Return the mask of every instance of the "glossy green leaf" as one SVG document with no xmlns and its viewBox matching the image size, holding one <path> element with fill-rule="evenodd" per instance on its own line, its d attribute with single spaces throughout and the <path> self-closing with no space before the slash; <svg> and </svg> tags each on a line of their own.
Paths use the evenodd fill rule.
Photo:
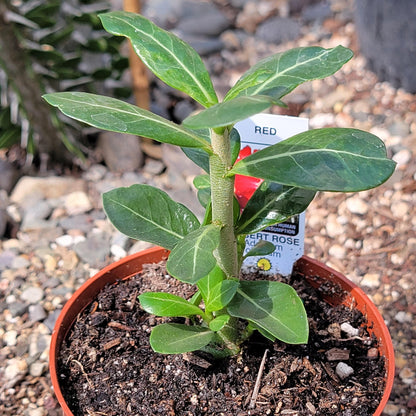
<svg viewBox="0 0 416 416">
<path fill-rule="evenodd" d="M 353 55 L 352 51 L 341 46 L 330 49 L 326 49 L 319 47 L 305 47 L 297 48 L 270 56 L 262 60 L 248 70 L 230 90 L 223 101 L 228 101 L 239 96 L 267 95 L 275 99 L 279 99 L 290 92 L 296 87 L 304 82 L 316 79 L 321 79 L 333 74 L 341 68 Z"/>
<path fill-rule="evenodd" d="M 200 228 L 190 233 L 177 244 L 171 252 L 167 262 L 167 269 L 170 274 L 179 280 L 184 282 L 193 284 L 205 276 L 209 274 L 216 264 L 216 260 L 213 254 L 214 250 L 218 247 L 220 236 L 220 228 L 212 224 Z"/>
<path fill-rule="evenodd" d="M 206 328 L 193 326 L 189 326 L 181 324 L 162 324 L 153 328 L 150 337 L 150 344 L 154 351 L 163 354 L 178 354 L 198 350 L 204 347 L 214 340 L 216 336 L 214 332 Z"/>
<path fill-rule="evenodd" d="M 234 164 L 237 159 L 239 155 L 241 144 L 240 139 L 240 135 L 237 129 L 233 128 L 232 129 L 230 133 L 230 139 L 231 155 L 232 161 L 231 159 L 231 164 Z"/>
<path fill-rule="evenodd" d="M 196 315 L 204 316 L 204 312 L 198 307 L 189 302 L 183 298 L 169 293 L 155 292 L 147 292 L 139 295 L 139 300 L 142 307 L 147 312 L 157 316 L 168 317 L 186 317 Z"/>
<path fill-rule="evenodd" d="M 156 244 L 171 250 L 180 241 L 189 233 L 199 228 L 199 222 L 195 215 L 187 208 L 181 204 L 174 201 L 164 192 L 148 185 L 141 184 L 137 184 L 129 187 L 118 188 L 105 193 L 103 196 L 103 205 L 106 213 L 110 220 L 117 229 L 128 236 L 135 239 L 146 241 Z"/>
<path fill-rule="evenodd" d="M 114 98 L 87 93 L 79 92 L 63 92 L 59 93 L 45 94 L 43 97 L 48 103 L 59 108 L 65 115 L 88 124 L 94 127 L 106 130 L 137 135 L 153 139 L 160 142 L 167 143 L 179 146 L 203 148 L 210 153 L 209 143 L 204 138 L 200 137 L 195 133 L 148 111 Z"/>
<path fill-rule="evenodd" d="M 303 212 L 314 198 L 315 191 L 289 186 L 285 186 L 274 182 L 264 181 L 255 192 L 246 205 L 236 225 L 236 234 L 251 234 L 262 230 L 268 226 L 283 222 L 292 216 Z"/>
<path fill-rule="evenodd" d="M 383 142 L 377 137 L 371 134 L 360 130 L 343 128 L 325 128 L 304 132 L 259 151 L 240 161 L 231 169 L 230 173 L 257 177 L 286 185 L 313 190 L 352 192 L 369 189 L 378 186 L 387 180 L 393 172 L 395 167 L 395 162 L 386 158 L 386 150 Z"/>
<path fill-rule="evenodd" d="M 209 168 L 209 156 L 208 152 L 196 147 L 193 148 L 189 147 L 181 147 L 182 150 L 186 156 L 198 166 L 206 172 L 209 173 L 210 169 Z"/>
<path fill-rule="evenodd" d="M 195 177 L 193 183 L 195 187 L 197 190 L 197 196 L 199 201 L 204 208 L 206 208 L 207 207 L 211 200 L 211 188 L 210 179 L 209 175 L 199 175 Z"/>
<path fill-rule="evenodd" d="M 231 317 L 230 316 L 225 314 L 226 315 L 221 315 L 217 317 L 209 323 L 209 327 L 212 331 L 216 332 L 219 331 L 224 328 L 225 325 L 227 324 Z"/>
<path fill-rule="evenodd" d="M 135 51 L 147 67 L 164 82 L 172 87 L 184 92 L 206 107 L 216 104 L 218 100 L 209 75 L 200 57 L 193 48 L 173 34 L 160 28 L 147 19 L 140 15 L 127 12 L 117 11 L 100 15 L 104 28 L 111 33 L 129 38 Z"/>
<path fill-rule="evenodd" d="M 252 256 L 265 256 L 270 254 L 274 252 L 276 248 L 276 246 L 272 243 L 264 240 L 260 240 L 258 243 L 245 254 L 244 258 Z"/>
<path fill-rule="evenodd" d="M 189 116 L 183 121 L 183 125 L 189 128 L 193 128 L 197 129 L 222 127 L 232 125 L 253 115 L 259 113 L 275 104 L 270 97 L 258 95 L 260 96 L 241 96 L 229 101 L 220 103 L 194 114 Z"/>
<path fill-rule="evenodd" d="M 229 280 L 225 280 L 225 274 L 218 265 L 206 276 L 199 280 L 197 284 L 205 304 L 205 311 L 210 312 L 217 311 L 223 309 L 231 300 L 235 294 L 239 284 L 239 281 Z"/>
<path fill-rule="evenodd" d="M 307 316 L 302 301 L 292 287 L 284 283 L 272 281 L 241 281 L 239 289 L 227 308 L 228 312 L 231 316 L 249 320 L 278 339 L 284 342 L 294 344 L 307 343 L 309 330 Z"/>
</svg>

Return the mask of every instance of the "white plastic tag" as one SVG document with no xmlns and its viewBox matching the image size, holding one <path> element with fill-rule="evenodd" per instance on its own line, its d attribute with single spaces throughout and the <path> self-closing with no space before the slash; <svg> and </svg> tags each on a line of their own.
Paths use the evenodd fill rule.
<svg viewBox="0 0 416 416">
<path fill-rule="evenodd" d="M 243 269 L 259 268 L 272 274 L 277 273 L 284 275 L 289 275 L 292 271 L 294 262 L 302 256 L 304 252 L 304 238 L 305 214 L 303 213 L 292 218 L 288 221 L 267 228 L 261 232 L 246 236 L 246 252 L 252 248 L 261 240 L 272 242 L 276 248 L 274 252 L 268 256 L 248 257 L 243 264 Z M 237 123 L 234 127 L 239 131 L 241 142 L 241 150 L 252 152 L 259 150 L 288 138 L 294 135 L 308 130 L 308 119 L 295 117 L 266 114 L 259 114 Z"/>
</svg>

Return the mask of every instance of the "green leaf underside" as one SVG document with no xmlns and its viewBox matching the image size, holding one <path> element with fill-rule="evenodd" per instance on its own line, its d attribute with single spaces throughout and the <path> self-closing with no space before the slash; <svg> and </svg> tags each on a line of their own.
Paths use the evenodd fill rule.
<svg viewBox="0 0 416 416">
<path fill-rule="evenodd" d="M 231 316 L 249 320 L 281 341 L 292 344 L 301 344 L 307 342 L 309 329 L 306 313 L 302 301 L 291 286 L 280 282 L 260 281 L 241 281 L 239 289 L 227 308 L 228 312 Z"/>
<path fill-rule="evenodd" d="M 216 264 L 216 260 L 212 252 L 218 247 L 220 236 L 220 228 L 211 224 L 193 231 L 177 244 L 171 252 L 167 262 L 167 269 L 170 274 L 179 280 L 188 283 L 193 284 L 205 276 L 209 274 Z"/>
<path fill-rule="evenodd" d="M 360 130 L 344 128 L 325 128 L 304 132 L 261 150 L 240 161 L 231 169 L 230 174 L 238 174 L 257 177 L 282 184 L 311 190 L 353 192 L 373 188 L 383 183 L 390 177 L 394 170 L 395 162 L 386 158 L 386 150 L 382 141 L 377 137 L 371 134 Z"/>
<path fill-rule="evenodd" d="M 150 70 L 163 81 L 170 86 L 186 93 L 206 108 L 216 104 L 218 100 L 209 75 L 200 57 L 193 48 L 173 34 L 160 28 L 145 18 L 137 14 L 119 11 L 99 15 L 104 27 L 111 34 L 128 37 L 136 53 Z"/>
<path fill-rule="evenodd" d="M 150 112 L 133 105 L 114 98 L 87 93 L 79 92 L 63 92 L 61 93 L 44 94 L 43 98 L 50 104 L 59 108 L 61 112 L 70 117 L 97 128 L 122 133 L 126 133 L 146 137 L 161 142 L 181 146 L 193 148 L 203 148 L 206 152 L 211 152 L 208 142 L 194 132 L 165 119 Z"/>
<path fill-rule="evenodd" d="M 177 354 L 199 350 L 213 341 L 216 336 L 215 333 L 208 329 L 194 326 L 188 326 L 181 324 L 162 324 L 153 328 L 150 338 L 150 344 L 154 351 L 163 354 Z"/>
<path fill-rule="evenodd" d="M 240 135 L 237 129 L 233 128 L 232 127 L 230 134 L 230 138 L 231 158 L 231 163 L 234 164 L 238 157 L 240 151 L 241 145 Z"/>
<path fill-rule="evenodd" d="M 224 328 L 224 327 L 228 322 L 230 318 L 230 316 L 228 315 L 220 315 L 210 322 L 209 326 L 211 330 L 215 332 L 219 331 Z"/>
<path fill-rule="evenodd" d="M 326 49 L 319 47 L 307 47 L 297 48 L 270 56 L 260 61 L 245 73 L 240 79 L 230 90 L 223 101 L 228 101 L 239 96 L 250 95 L 267 95 L 275 99 L 279 99 L 290 92 L 299 85 L 307 81 L 324 78 L 337 72 L 353 55 L 352 51 L 341 46 L 337 46 L 336 48 Z"/>
<path fill-rule="evenodd" d="M 199 148 L 193 147 L 195 148 L 187 147 L 182 147 L 181 149 L 186 156 L 198 166 L 204 170 L 205 172 L 209 173 L 209 155 L 206 151 Z"/>
<path fill-rule="evenodd" d="M 274 182 L 264 181 L 255 192 L 246 205 L 236 225 L 236 234 L 251 234 L 262 230 L 267 227 L 284 221 L 292 216 L 303 212 L 314 198 L 315 191 L 282 185 Z"/>
<path fill-rule="evenodd" d="M 252 249 L 250 249 L 244 257 L 255 256 L 263 256 L 268 255 L 274 252 L 276 248 L 276 246 L 272 243 L 264 240 L 260 240 Z"/>
<path fill-rule="evenodd" d="M 207 312 L 212 312 L 220 310 L 227 306 L 235 294 L 239 285 L 239 281 L 229 280 L 224 280 L 225 275 L 221 269 L 216 265 L 215 268 L 206 276 L 198 281 L 198 286 L 205 304 L 205 308 Z"/>
<path fill-rule="evenodd" d="M 198 307 L 178 296 L 169 293 L 155 292 L 147 292 L 140 295 L 139 298 L 141 305 L 147 312 L 157 316 L 174 317 L 186 317 L 196 315 L 204 315 L 204 312 Z"/>
<path fill-rule="evenodd" d="M 106 213 L 110 220 L 117 229 L 128 236 L 132 238 L 149 242 L 163 247 L 172 250 L 178 242 L 182 240 L 185 236 L 199 227 L 199 222 L 195 215 L 187 208 L 181 204 L 174 201 L 164 192 L 148 185 L 141 184 L 137 184 L 129 187 L 119 188 L 110 191 L 103 194 L 103 205 Z"/>
<path fill-rule="evenodd" d="M 253 115 L 259 113 L 275 104 L 271 98 L 266 96 L 241 96 L 227 102 L 223 102 L 188 117 L 183 121 L 183 125 L 189 128 L 193 128 L 197 129 L 222 127 L 232 125 Z"/>
</svg>

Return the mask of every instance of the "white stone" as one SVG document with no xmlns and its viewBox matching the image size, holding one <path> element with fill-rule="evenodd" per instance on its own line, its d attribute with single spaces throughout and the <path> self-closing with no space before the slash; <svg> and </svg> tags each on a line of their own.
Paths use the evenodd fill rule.
<svg viewBox="0 0 416 416">
<path fill-rule="evenodd" d="M 405 165 L 412 159 L 412 153 L 407 149 L 402 149 L 393 156 L 392 159 L 396 162 L 398 167 Z"/>
<path fill-rule="evenodd" d="M 126 256 L 127 254 L 126 250 L 125 250 L 121 247 L 119 245 L 113 244 L 110 249 L 111 254 L 118 259 L 120 259 Z"/>
<path fill-rule="evenodd" d="M 6 332 L 5 333 L 3 336 L 3 342 L 8 346 L 15 346 L 17 343 L 17 338 L 18 332 L 15 330 L 10 330 Z"/>
<path fill-rule="evenodd" d="M 28 367 L 25 359 L 19 358 L 13 358 L 9 360 L 8 360 L 4 371 L 4 375 L 5 379 L 10 381 L 15 380 L 20 376 L 26 374 Z"/>
<path fill-rule="evenodd" d="M 55 239 L 55 242 L 60 246 L 65 247 L 69 247 L 74 244 L 74 237 L 70 235 L 66 234 Z"/>
<path fill-rule="evenodd" d="M 26 302 L 31 304 L 35 304 L 39 302 L 43 299 L 44 295 L 44 291 L 41 289 L 43 288 L 31 286 L 24 290 L 20 296 L 22 300 Z"/>
<path fill-rule="evenodd" d="M 397 321 L 400 323 L 407 323 L 412 322 L 412 314 L 411 314 L 408 312 L 402 311 L 398 311 L 400 312 L 397 312 L 394 318 Z"/>
<path fill-rule="evenodd" d="M 76 191 L 71 193 L 65 197 L 64 201 L 64 205 L 68 215 L 77 215 L 85 213 L 91 210 L 93 207 L 90 200 L 85 192 L 80 191 Z"/>
<path fill-rule="evenodd" d="M 36 362 L 32 364 L 31 363 L 29 370 L 30 375 L 34 377 L 40 377 L 45 371 L 47 367 L 47 364 L 45 363 L 40 362 Z"/>
<path fill-rule="evenodd" d="M 350 366 L 347 364 L 343 362 L 339 362 L 336 367 L 335 370 L 336 373 L 342 380 L 350 376 L 354 373 L 354 369 Z"/>
<path fill-rule="evenodd" d="M 361 285 L 364 286 L 371 288 L 376 288 L 380 286 L 380 275 L 376 273 L 368 273 L 364 275 L 361 281 Z"/>
<path fill-rule="evenodd" d="M 352 213 L 354 214 L 365 215 L 368 211 L 368 204 L 364 201 L 358 196 L 354 196 L 347 199 L 346 202 L 347 209 Z"/>
<path fill-rule="evenodd" d="M 358 336 L 359 334 L 359 329 L 353 327 L 350 323 L 346 322 L 345 322 L 341 324 L 341 330 L 349 336 L 351 337 Z"/>
<path fill-rule="evenodd" d="M 390 416 L 396 416 L 399 414 L 400 410 L 400 408 L 396 405 L 388 403 L 383 410 L 383 415 Z"/>
<path fill-rule="evenodd" d="M 337 259 L 344 259 L 346 255 L 346 248 L 338 244 L 333 244 L 329 249 L 329 254 L 331 257 L 335 257 Z"/>
</svg>

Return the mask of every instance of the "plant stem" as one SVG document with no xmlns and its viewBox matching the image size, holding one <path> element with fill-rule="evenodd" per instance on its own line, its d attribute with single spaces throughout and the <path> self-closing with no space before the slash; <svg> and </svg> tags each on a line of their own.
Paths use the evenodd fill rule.
<svg viewBox="0 0 416 416">
<path fill-rule="evenodd" d="M 237 250 L 237 243 L 234 231 L 233 220 L 234 177 L 225 177 L 231 167 L 231 154 L 229 136 L 229 130 L 226 128 L 222 134 L 218 133 L 213 130 L 211 132 L 211 145 L 214 153 L 210 157 L 211 194 L 212 206 L 212 222 L 221 225 L 221 234 L 220 243 L 216 254 L 219 265 L 225 273 L 228 278 L 239 277 Z"/>
</svg>

